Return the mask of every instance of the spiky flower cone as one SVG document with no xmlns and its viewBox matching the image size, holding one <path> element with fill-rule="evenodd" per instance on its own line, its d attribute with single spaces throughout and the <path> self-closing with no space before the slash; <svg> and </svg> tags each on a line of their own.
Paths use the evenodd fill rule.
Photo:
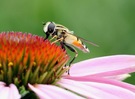
<svg viewBox="0 0 135 99">
<path fill-rule="evenodd" d="M 67 69 L 62 67 L 65 65 L 69 58 L 64 50 L 60 47 L 54 44 L 52 44 L 48 41 L 46 40 L 45 42 L 43 38 L 35 35 L 18 32 L 9 32 L 7 33 L 3 32 L 1 33 L 0 34 L 0 81 L 2 81 L 4 82 L 8 85 L 12 83 L 16 85 L 18 88 L 23 85 L 23 87 L 24 85 L 26 88 L 28 83 L 33 84 L 54 84 L 61 76 L 66 70 Z"/>
</svg>

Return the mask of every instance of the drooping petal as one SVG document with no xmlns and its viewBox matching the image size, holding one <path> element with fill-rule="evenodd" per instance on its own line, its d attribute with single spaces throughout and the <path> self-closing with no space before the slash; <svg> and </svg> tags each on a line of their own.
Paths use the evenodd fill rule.
<svg viewBox="0 0 135 99">
<path fill-rule="evenodd" d="M 28 84 L 29 88 L 33 91 L 38 95 L 40 99 L 44 99 L 44 98 L 48 99 L 52 99 L 50 98 L 52 97 L 42 91 L 35 87 L 30 84 Z"/>
<path fill-rule="evenodd" d="M 99 89 L 103 91 L 104 92 L 106 92 L 116 96 L 120 99 L 131 99 L 135 98 L 135 92 L 133 92 L 124 88 L 116 86 L 114 86 L 110 84 L 97 83 L 93 82 L 88 82 L 86 83 L 86 82 L 82 84 L 87 84 L 88 85 Z M 106 96 L 105 97 L 104 99 L 107 98 L 105 99 L 108 99 L 110 97 L 106 98 Z"/>
<path fill-rule="evenodd" d="M 70 69 L 70 75 L 73 76 L 79 77 L 80 76 L 91 76 L 95 77 L 94 76 L 98 77 L 111 76 L 125 74 L 132 72 L 134 72 L 135 70 L 135 55 L 115 55 L 111 56 L 108 56 L 96 58 L 91 59 L 76 63 L 75 65 L 74 63 Z"/>
<path fill-rule="evenodd" d="M 0 81 L 0 86 L 4 86 L 5 84 L 5 83 Z"/>
<path fill-rule="evenodd" d="M 2 89 L 3 88 L 5 87 L 5 83 L 4 82 L 0 82 L 0 92 Z"/>
<path fill-rule="evenodd" d="M 135 92 L 135 86 L 134 85 L 123 82 L 117 80 L 104 78 L 98 77 L 84 76 L 86 77 L 74 77 L 70 76 L 66 76 L 62 79 L 68 79 L 81 82 L 97 82 L 102 83 L 109 84 L 120 87 L 130 90 L 130 91 Z"/>
<path fill-rule="evenodd" d="M 76 92 L 80 94 L 84 95 L 89 98 L 95 99 L 96 97 L 96 99 L 100 97 L 100 99 L 109 99 L 111 96 L 111 99 L 133 99 L 135 97 L 135 93 L 134 93 L 131 91 L 121 87 L 109 84 L 92 82 L 84 82 L 86 83 L 82 82 L 76 81 L 65 79 L 63 79 L 58 83 L 62 86 L 68 89 Z M 124 97 L 127 96 L 127 98 Z"/>
<path fill-rule="evenodd" d="M 19 92 L 17 88 L 14 84 L 10 84 L 10 90 L 8 99 L 20 99 L 21 98 L 21 94 L 20 96 Z"/>
<path fill-rule="evenodd" d="M 13 84 L 9 84 L 11 85 L 7 86 L 6 85 L 4 82 L 0 82 L 0 99 L 20 99 L 21 97 L 21 95 L 19 93 L 17 87 Z"/>
<path fill-rule="evenodd" d="M 124 80 L 129 77 L 131 77 L 131 75 L 129 74 L 123 74 L 119 75 L 111 76 L 105 77 L 111 79 L 120 80 L 120 81 Z"/>
<path fill-rule="evenodd" d="M 84 84 L 88 85 L 92 87 L 94 87 L 103 91 L 104 92 L 106 92 L 116 96 L 121 99 L 131 99 L 135 98 L 135 92 L 133 92 L 127 89 L 120 87 L 109 84 L 100 83 L 96 82 L 98 83 L 94 82 L 81 82 Z M 107 99 L 110 97 L 104 96 L 104 99 L 106 98 Z"/>
<path fill-rule="evenodd" d="M 46 85 L 38 84 L 34 86 L 30 84 L 27 86 L 29 86 L 31 90 L 35 92 L 39 97 L 41 99 L 54 99 L 55 98 L 62 99 L 66 97 L 68 99 L 72 99 L 70 98 L 75 99 L 83 99 L 83 98 L 73 93 L 68 91 L 68 90 L 63 89 L 53 85 Z"/>
<path fill-rule="evenodd" d="M 9 87 L 4 87 L 0 89 L 0 97 L 3 99 L 8 99 L 9 93 L 9 89 L 10 91 Z"/>
</svg>

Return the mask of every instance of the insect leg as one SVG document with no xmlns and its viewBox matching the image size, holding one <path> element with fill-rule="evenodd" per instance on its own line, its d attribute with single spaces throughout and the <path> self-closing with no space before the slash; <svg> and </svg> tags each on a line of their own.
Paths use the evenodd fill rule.
<svg viewBox="0 0 135 99">
<path fill-rule="evenodd" d="M 49 38 L 47 37 L 51 36 L 47 33 L 46 34 L 46 38 L 45 36 L 44 41 L 47 39 Z"/>
<path fill-rule="evenodd" d="M 63 42 L 60 42 L 61 48 L 65 51 L 66 50 Z"/>
<path fill-rule="evenodd" d="M 62 41 L 63 39 L 63 37 L 62 37 L 58 39 L 53 42 L 52 43 L 52 44 L 58 42 L 58 41 Z"/>
<path fill-rule="evenodd" d="M 51 41 L 55 38 L 57 38 L 57 35 L 53 36 L 50 40 Z"/>
<path fill-rule="evenodd" d="M 70 46 L 65 44 L 66 47 L 70 50 L 75 53 L 75 56 L 73 58 L 69 63 L 69 68 L 73 62 L 78 55 L 78 52 L 75 50 L 76 49 Z M 70 75 L 69 70 L 68 71 L 68 75 Z"/>
<path fill-rule="evenodd" d="M 63 42 L 60 42 L 61 48 L 65 51 L 66 50 L 65 45 Z M 64 67 L 68 66 L 66 65 L 66 63 Z M 67 54 L 67 53 L 66 52 L 66 54 Z"/>
</svg>

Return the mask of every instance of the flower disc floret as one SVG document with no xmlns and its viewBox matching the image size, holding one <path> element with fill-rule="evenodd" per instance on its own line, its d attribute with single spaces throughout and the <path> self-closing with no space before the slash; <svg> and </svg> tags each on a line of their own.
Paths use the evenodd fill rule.
<svg viewBox="0 0 135 99">
<path fill-rule="evenodd" d="M 69 58 L 66 53 L 61 47 L 54 44 L 51 44 L 48 40 L 44 40 L 44 38 L 36 35 L 33 35 L 29 33 L 14 32 L 10 32 L 6 33 L 7 32 L 3 32 L 1 33 L 0 34 L 0 81 L 6 82 L 7 85 L 13 83 L 18 86 L 22 85 L 26 85 L 29 83 L 28 82 L 32 84 L 38 83 L 47 84 L 51 84 L 56 82 L 60 77 L 66 70 L 67 69 L 62 67 L 65 65 Z"/>
</svg>

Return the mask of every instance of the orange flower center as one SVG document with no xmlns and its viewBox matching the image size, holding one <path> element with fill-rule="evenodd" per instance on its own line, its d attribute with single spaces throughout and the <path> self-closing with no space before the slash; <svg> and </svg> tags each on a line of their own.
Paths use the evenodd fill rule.
<svg viewBox="0 0 135 99">
<path fill-rule="evenodd" d="M 56 82 L 66 70 L 66 69 L 62 67 L 65 65 L 69 58 L 65 51 L 59 46 L 52 44 L 48 41 L 46 40 L 45 42 L 43 38 L 35 35 L 18 32 L 11 32 L 7 33 L 3 32 L 4 33 L 0 33 L 0 81 L 2 81 L 8 84 L 13 83 L 18 86 L 23 85 L 27 85 L 27 83 L 35 84 L 36 83 L 52 84 L 52 83 Z"/>
</svg>

